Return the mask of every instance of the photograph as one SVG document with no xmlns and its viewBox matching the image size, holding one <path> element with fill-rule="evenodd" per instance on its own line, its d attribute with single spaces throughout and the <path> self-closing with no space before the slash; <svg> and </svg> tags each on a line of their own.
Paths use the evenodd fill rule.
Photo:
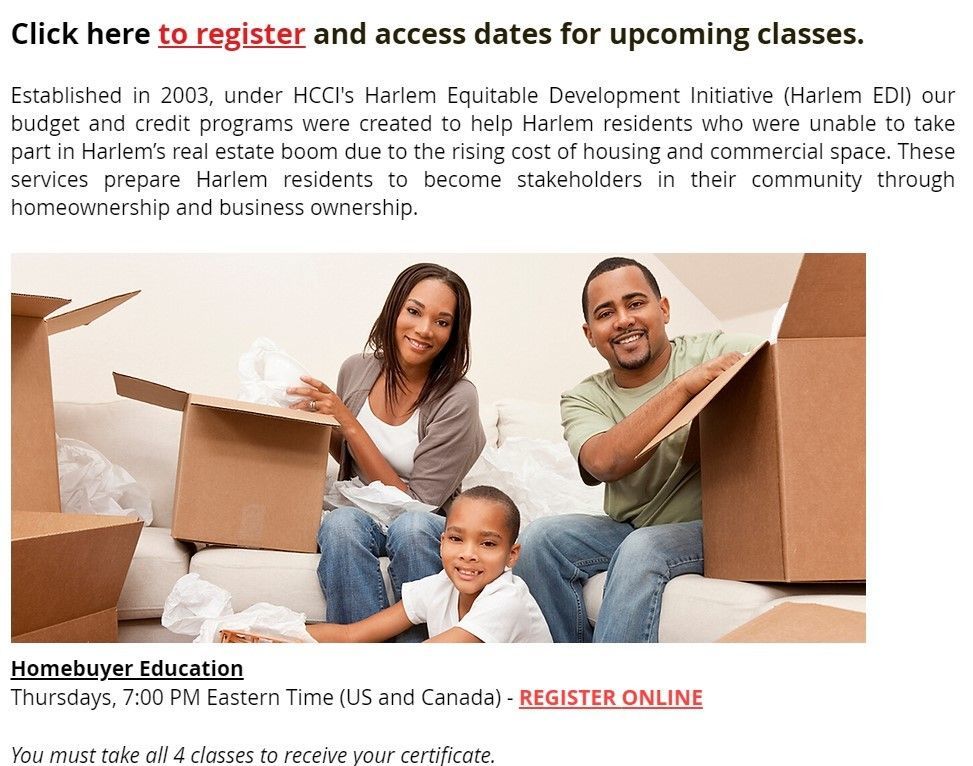
<svg viewBox="0 0 973 766">
<path fill-rule="evenodd" d="M 865 642 L 865 254 L 858 253 L 680 253 L 39 254 L 11 258 L 12 642 L 230 643 L 395 642 L 504 643 L 798 643 Z"/>
</svg>

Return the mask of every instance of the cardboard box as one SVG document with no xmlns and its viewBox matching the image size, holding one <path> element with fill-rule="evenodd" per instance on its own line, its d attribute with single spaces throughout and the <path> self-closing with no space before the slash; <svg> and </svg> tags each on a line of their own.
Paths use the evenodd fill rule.
<svg viewBox="0 0 973 766">
<path fill-rule="evenodd" d="M 93 614 L 56 624 L 52 626 L 12 637 L 12 643 L 116 643 L 118 635 L 117 608 L 110 608 Z"/>
<path fill-rule="evenodd" d="M 865 257 L 861 254 L 807 254 L 802 261 L 776 344 L 763 344 L 703 390 L 651 442 L 647 449 L 699 417 L 703 503 L 705 575 L 722 579 L 783 582 L 852 581 L 865 580 Z"/>
<path fill-rule="evenodd" d="M 35 511 L 60 512 L 60 506 L 52 388 L 48 336 L 90 323 L 136 295 L 138 291 L 107 299 L 97 303 L 52 317 L 52 313 L 69 303 L 69 299 L 20 294 L 11 294 L 11 384 L 12 510 L 17 511 Z"/>
<path fill-rule="evenodd" d="M 258 643 L 301 643 L 295 639 L 274 637 L 251 632 L 231 630 L 224 629 L 219 632 L 219 639 L 218 643 L 245 643 L 249 644 Z"/>
<path fill-rule="evenodd" d="M 865 613 L 815 604 L 783 603 L 720 638 L 718 642 L 741 643 L 783 643 L 788 642 L 811 643 L 838 642 L 843 643 L 861 643 L 865 641 Z"/>
<path fill-rule="evenodd" d="M 331 429 L 339 425 L 334 418 L 322 414 L 187 393 L 147 381 L 115 373 L 116 390 L 121 396 L 184 412 L 174 498 L 172 536 L 181 540 L 252 548 L 313 553 L 317 551 L 317 535 L 322 510 Z"/>
<path fill-rule="evenodd" d="M 12 517 L 11 569 L 11 633 L 14 641 L 113 641 L 117 635 L 116 612 L 117 602 L 131 562 L 142 526 L 141 521 L 120 517 L 67 514 L 43 512 L 13 512 Z"/>
<path fill-rule="evenodd" d="M 51 374 L 48 336 L 90 323 L 138 294 L 137 290 L 54 316 L 50 316 L 71 301 L 61 298 L 20 294 L 11 295 L 11 505 L 12 511 L 11 576 L 11 640 L 18 642 L 108 642 L 117 639 L 117 603 L 143 523 L 123 518 L 61 514 Z"/>
</svg>

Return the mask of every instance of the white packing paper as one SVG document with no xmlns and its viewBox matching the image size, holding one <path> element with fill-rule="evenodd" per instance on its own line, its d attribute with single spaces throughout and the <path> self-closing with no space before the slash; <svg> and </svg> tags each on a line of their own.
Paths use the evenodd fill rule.
<svg viewBox="0 0 973 766">
<path fill-rule="evenodd" d="M 435 506 L 423 503 L 413 498 L 401 489 L 389 486 L 377 481 L 366 485 L 357 477 L 350 480 L 337 481 L 332 484 L 325 498 L 325 503 L 331 508 L 350 506 L 356 507 L 368 514 L 386 529 L 391 522 L 402 513 L 412 511 L 420 511 L 431 512 L 437 510 Z"/>
<path fill-rule="evenodd" d="M 95 448 L 80 440 L 57 437 L 57 457 L 60 489 L 61 511 L 67 513 L 124 516 L 141 519 L 147 525 L 152 524 L 153 516 L 151 496 L 123 467 L 114 464 Z"/>
<path fill-rule="evenodd" d="M 315 642 L 305 628 L 306 616 L 285 607 L 263 603 L 256 604 L 238 613 L 233 613 L 231 594 L 223 588 L 202 579 L 195 573 L 189 573 L 178 580 L 166 600 L 161 624 L 174 633 L 195 636 L 194 643 L 211 643 L 219 641 L 219 632 L 224 629 L 256 633 L 269 637 L 304 642 Z"/>
<path fill-rule="evenodd" d="M 164 627 L 177 634 L 198 636 L 204 622 L 210 619 L 233 615 L 231 595 L 227 590 L 201 579 L 197 573 L 190 573 L 178 579 L 166 600 L 161 622 Z"/>
<path fill-rule="evenodd" d="M 265 405 L 286 407 L 301 400 L 300 396 L 287 394 L 287 388 L 305 386 L 300 377 L 308 374 L 306 369 L 268 338 L 260 337 L 255 340 L 249 350 L 240 357 L 238 368 L 241 388 L 238 398 L 243 401 Z"/>
<path fill-rule="evenodd" d="M 218 643 L 220 631 L 225 629 L 253 633 L 268 637 L 308 643 L 316 643 L 306 629 L 306 616 L 284 607 L 265 603 L 258 603 L 241 612 L 224 617 L 205 620 L 194 643 Z"/>
<path fill-rule="evenodd" d="M 494 486 L 507 493 L 519 508 L 523 527 L 538 518 L 566 513 L 584 513 L 598 515 L 603 513 L 603 490 L 600 486 L 588 487 L 581 480 L 577 464 L 565 443 L 522 437 L 510 437 L 499 448 L 487 446 L 464 480 L 463 487 L 468 488 L 479 485 Z"/>
</svg>

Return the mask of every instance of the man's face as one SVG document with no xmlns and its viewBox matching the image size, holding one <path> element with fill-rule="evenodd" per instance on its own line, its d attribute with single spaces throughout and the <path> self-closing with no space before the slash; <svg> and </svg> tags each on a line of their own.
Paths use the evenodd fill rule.
<svg viewBox="0 0 973 766">
<path fill-rule="evenodd" d="M 627 266 L 599 275 L 590 282 L 587 292 L 587 321 L 582 327 L 591 346 L 597 349 L 613 371 L 630 371 L 641 370 L 663 354 L 668 343 L 665 327 L 669 320 L 669 306 L 666 298 L 657 299 L 639 267 Z"/>
</svg>

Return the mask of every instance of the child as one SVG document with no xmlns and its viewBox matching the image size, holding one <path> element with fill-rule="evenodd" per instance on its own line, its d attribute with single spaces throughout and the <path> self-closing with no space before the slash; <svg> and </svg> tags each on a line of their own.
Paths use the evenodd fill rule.
<svg viewBox="0 0 973 766">
<path fill-rule="evenodd" d="M 523 582 L 509 571 L 516 561 L 520 550 L 516 540 L 519 533 L 520 519 L 518 508 L 505 493 L 493 487 L 479 486 L 463 492 L 453 502 L 448 512 L 440 547 L 443 569 L 440 573 L 403 585 L 401 601 L 361 621 L 347 625 L 321 624 L 307 626 L 311 635 L 320 642 L 375 642 L 388 640 L 416 624 L 427 623 L 431 642 L 551 642 L 551 635 L 540 609 Z"/>
</svg>

